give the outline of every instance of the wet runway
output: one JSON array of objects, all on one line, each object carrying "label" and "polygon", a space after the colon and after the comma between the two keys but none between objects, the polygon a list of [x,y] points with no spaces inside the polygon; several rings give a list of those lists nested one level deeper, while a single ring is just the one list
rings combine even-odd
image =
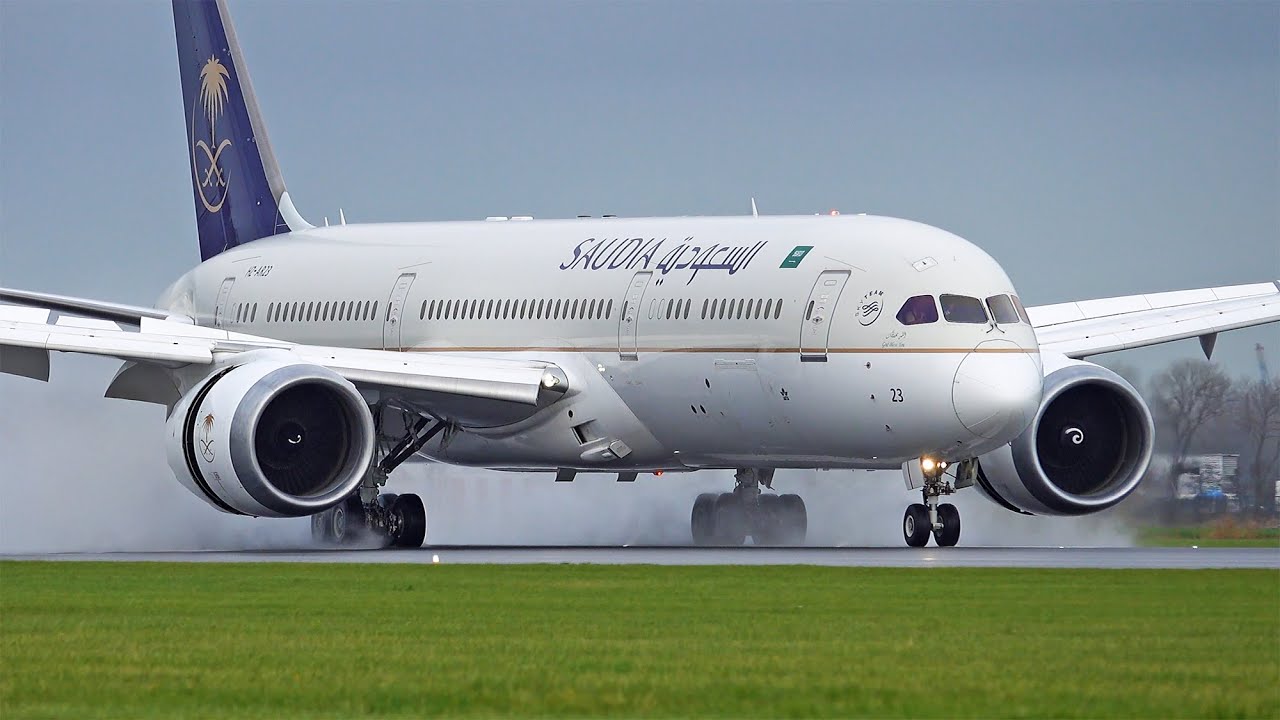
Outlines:
[{"label": "wet runway", "polygon": [[94,554],[80,553],[0,555],[2,560],[213,562],[407,563],[488,564],[641,564],[664,565],[807,565],[861,567],[986,567],[1055,568],[1161,568],[1178,569],[1245,568],[1280,569],[1280,548],[983,548],[979,547],[935,548],[775,548],[613,547],[546,547],[436,546],[413,550],[350,550],[312,549],[244,551],[139,552]]}]

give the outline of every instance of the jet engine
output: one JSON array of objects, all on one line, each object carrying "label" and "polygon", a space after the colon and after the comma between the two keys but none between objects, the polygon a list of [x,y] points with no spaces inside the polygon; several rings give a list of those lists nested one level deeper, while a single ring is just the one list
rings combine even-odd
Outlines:
[{"label": "jet engine", "polygon": [[1150,412],[1137,391],[1119,375],[1098,365],[1059,357],[1057,363],[1046,357],[1046,370],[1054,363],[1058,366],[1045,376],[1043,399],[1031,425],[1011,443],[981,457],[976,485],[991,499],[1010,510],[1027,514],[1076,516],[1097,512],[1114,505],[1134,491],[1148,465],[1153,447],[1154,428]]},{"label": "jet engine", "polygon": [[288,357],[264,356],[215,372],[194,387],[176,405],[167,422],[169,464],[182,484],[202,499],[224,512],[263,517],[291,517],[313,515],[339,502],[357,489],[371,461],[375,439],[372,417],[361,395],[351,383],[325,367],[295,361]]}]

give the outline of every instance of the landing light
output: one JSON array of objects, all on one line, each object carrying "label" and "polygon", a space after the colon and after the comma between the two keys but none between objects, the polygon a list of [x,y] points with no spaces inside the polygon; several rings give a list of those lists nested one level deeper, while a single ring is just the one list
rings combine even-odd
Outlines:
[{"label": "landing light", "polygon": [[929,458],[921,458],[921,467],[924,472],[929,473],[935,469],[937,465],[933,459]]}]

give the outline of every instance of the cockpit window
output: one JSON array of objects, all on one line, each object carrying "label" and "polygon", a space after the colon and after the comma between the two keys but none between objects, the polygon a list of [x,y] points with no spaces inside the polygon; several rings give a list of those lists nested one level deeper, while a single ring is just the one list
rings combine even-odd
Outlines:
[{"label": "cockpit window", "polygon": [[1032,324],[1027,312],[1020,299],[1016,296],[1011,296],[1012,303],[1013,303],[1020,318],[1028,324]]},{"label": "cockpit window", "polygon": [[942,294],[940,298],[943,315],[948,322],[982,324],[989,322],[987,314],[981,301],[976,298],[965,296]]},{"label": "cockpit window", "polygon": [[987,304],[992,316],[998,324],[1015,324],[1019,322],[1019,316],[1009,296],[1001,294],[987,298]]},{"label": "cockpit window", "polygon": [[932,323],[937,322],[939,318],[937,307],[932,296],[926,295],[912,297],[906,300],[896,317],[899,322],[905,325],[912,325]]}]

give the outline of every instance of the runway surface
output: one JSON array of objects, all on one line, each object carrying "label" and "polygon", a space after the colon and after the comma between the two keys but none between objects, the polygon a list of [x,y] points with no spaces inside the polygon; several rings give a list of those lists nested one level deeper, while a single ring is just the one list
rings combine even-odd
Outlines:
[{"label": "runway surface", "polygon": [[809,565],[863,567],[916,567],[1129,568],[1205,569],[1210,568],[1249,568],[1280,569],[1280,548],[983,548],[979,547],[935,548],[771,548],[619,547],[550,547],[436,546],[413,550],[357,550],[303,549],[291,550],[34,554],[30,555],[0,555],[3,560],[208,562],[238,563],[245,562],[375,563],[520,564],[542,563],[559,564],[745,565]]}]

